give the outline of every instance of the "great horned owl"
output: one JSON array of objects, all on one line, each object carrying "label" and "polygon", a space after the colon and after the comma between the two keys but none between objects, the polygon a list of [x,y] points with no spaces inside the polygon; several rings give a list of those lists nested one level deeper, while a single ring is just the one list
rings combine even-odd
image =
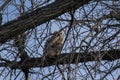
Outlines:
[{"label": "great horned owl", "polygon": [[60,53],[63,43],[63,33],[58,31],[57,31],[55,32],[54,32],[53,36],[50,37],[46,42],[44,47],[44,51],[43,56],[52,57],[54,56],[58,56]]}]

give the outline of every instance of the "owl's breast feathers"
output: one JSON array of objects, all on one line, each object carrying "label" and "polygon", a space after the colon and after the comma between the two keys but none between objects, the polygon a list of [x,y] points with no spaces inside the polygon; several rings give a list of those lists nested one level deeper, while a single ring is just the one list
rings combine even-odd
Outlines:
[{"label": "owl's breast feathers", "polygon": [[59,44],[60,45],[61,44],[62,46],[63,42],[63,33],[61,32],[54,32],[53,36],[50,37],[46,42],[44,48],[45,46],[45,49],[53,46]]},{"label": "owl's breast feathers", "polygon": [[63,33],[61,32],[54,32],[53,36],[50,37],[46,42],[44,48],[44,56],[46,54],[48,56],[52,56],[59,55],[63,44]]}]

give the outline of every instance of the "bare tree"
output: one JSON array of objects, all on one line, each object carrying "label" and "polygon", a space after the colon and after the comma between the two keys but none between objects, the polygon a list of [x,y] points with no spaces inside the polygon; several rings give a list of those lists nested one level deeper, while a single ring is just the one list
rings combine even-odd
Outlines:
[{"label": "bare tree", "polygon": [[[7,79],[14,80],[88,80],[86,79],[94,80],[98,79],[99,80],[106,80],[110,79],[112,80],[116,80],[120,78],[119,72],[120,64],[120,25],[120,1],[114,0],[108,1],[107,1],[77,0],[23,0],[3,0],[0,8],[2,12],[2,25],[0,25],[0,78],[4,80],[9,80]],[[43,53],[46,41],[52,36],[55,31],[62,31],[64,35],[64,40],[61,51],[60,55],[49,58],[45,58],[45,61],[43,61]]]}]

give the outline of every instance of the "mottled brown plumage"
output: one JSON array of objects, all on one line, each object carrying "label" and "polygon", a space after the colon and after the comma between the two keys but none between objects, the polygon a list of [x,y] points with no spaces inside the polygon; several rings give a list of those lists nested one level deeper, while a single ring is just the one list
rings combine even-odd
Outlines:
[{"label": "mottled brown plumage", "polygon": [[63,33],[58,31],[57,31],[55,32],[54,32],[53,36],[50,37],[46,42],[44,47],[44,51],[43,55],[48,57],[52,57],[60,55],[61,50],[63,43]]}]

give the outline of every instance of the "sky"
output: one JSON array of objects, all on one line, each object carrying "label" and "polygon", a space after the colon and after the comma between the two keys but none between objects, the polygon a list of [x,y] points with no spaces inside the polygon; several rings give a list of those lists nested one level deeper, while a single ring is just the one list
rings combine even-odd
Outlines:
[{"label": "sky", "polygon": [[[49,25],[51,28],[47,30],[49,31],[45,31],[45,33],[49,32],[53,32],[60,29],[62,24],[62,26],[70,25],[68,24],[70,23],[63,21],[65,22],[61,22],[53,20],[51,22],[53,23],[48,23],[46,26],[46,23],[41,25],[36,28],[38,36],[37,34],[38,38],[42,32],[41,30],[43,30],[47,28]],[[35,38],[34,34],[33,32],[30,36],[30,39],[28,40],[29,44],[27,44],[27,51],[33,53],[32,55],[35,57],[41,57],[42,55],[43,48],[39,45],[38,46],[34,45],[39,43],[38,42],[33,40],[33,38]],[[10,4],[7,8],[6,7],[4,12],[3,15],[3,24],[7,22],[17,18],[19,15],[19,13],[17,9],[10,3]],[[99,14],[99,10],[103,8],[104,8],[104,7],[100,5],[100,6],[97,7],[95,11],[98,14],[93,13],[94,15],[99,16],[102,14]],[[106,64],[105,62],[101,62],[102,66],[99,67],[104,70],[105,70],[104,64],[106,66],[108,67],[106,68],[110,68],[110,65],[113,63]],[[3,56],[7,55],[10,59],[11,58],[15,56],[9,56],[8,53],[10,52],[4,51],[2,52],[0,52],[0,55],[2,56]],[[49,72],[48,73],[53,71],[52,67],[48,67],[50,68],[46,68],[42,69],[46,72],[45,73]],[[63,17],[68,18],[68,21],[70,16],[71,15],[66,14],[61,16],[59,17],[62,18],[60,17],[65,18]],[[115,74],[119,74],[120,72],[120,70],[118,70],[114,72],[113,73],[114,78],[117,75]],[[28,9],[30,8],[30,4],[28,0],[26,3],[26,6],[27,4],[26,9]],[[90,62],[86,63],[86,64],[91,66],[94,65],[95,62]],[[83,75],[84,74],[86,73],[85,70],[84,71],[82,67],[80,70],[80,73],[81,71]],[[78,14],[77,12],[76,14],[79,20],[83,15],[79,15],[80,13]],[[18,80],[24,75],[22,74],[18,76],[17,80]],[[14,78],[17,74],[16,75],[13,73],[10,74],[14,76],[12,76],[13,80]],[[106,13],[109,11],[107,9],[104,11],[102,12]],[[87,29],[80,29],[81,33],[83,32],[81,31],[85,32],[83,31]],[[3,77],[1,77],[3,76],[0,76],[0,80],[3,80],[4,75]],[[81,13],[84,12],[81,7],[78,11],[81,9]],[[69,44],[70,46],[69,42],[68,44],[65,44],[64,47],[68,46]],[[68,52],[70,51],[66,49],[65,51],[64,49],[64,52]],[[35,69],[33,69],[37,71],[41,69],[37,68]],[[96,79],[100,77],[100,73],[99,76],[96,76]],[[119,61],[116,61],[112,64],[115,64]],[[8,71],[11,69],[8,68],[6,68],[5,70],[7,71],[7,69],[9,70]],[[112,79],[112,77],[110,76],[107,78]],[[85,9],[88,10],[88,11],[91,9],[86,9],[86,8],[88,8],[87,6]],[[18,2],[20,1],[16,0],[17,2],[15,3],[20,3]],[[42,45],[44,45],[44,42],[46,41],[43,41]],[[0,68],[0,70],[2,70],[5,68]],[[7,72],[3,72],[5,74],[9,73]],[[39,39],[43,39],[41,36]],[[78,64],[80,65],[84,64],[82,63]],[[47,34],[44,34],[44,38],[46,35]],[[8,76],[7,79],[6,80],[10,78]],[[32,75],[32,77],[34,76],[36,75]],[[17,72],[20,70],[15,71]],[[105,21],[104,21],[105,23],[107,22]],[[66,30],[63,31],[66,32]],[[63,34],[66,35],[66,33]],[[87,33],[83,34],[86,35],[86,34]],[[5,54],[3,55],[1,55],[1,54]],[[85,27],[87,28],[86,25]],[[71,38],[70,36],[69,39]],[[73,64],[72,67],[74,66]],[[11,75],[7,75],[9,76]],[[37,74],[36,76],[38,76]],[[77,80],[79,80],[78,78]]]}]

